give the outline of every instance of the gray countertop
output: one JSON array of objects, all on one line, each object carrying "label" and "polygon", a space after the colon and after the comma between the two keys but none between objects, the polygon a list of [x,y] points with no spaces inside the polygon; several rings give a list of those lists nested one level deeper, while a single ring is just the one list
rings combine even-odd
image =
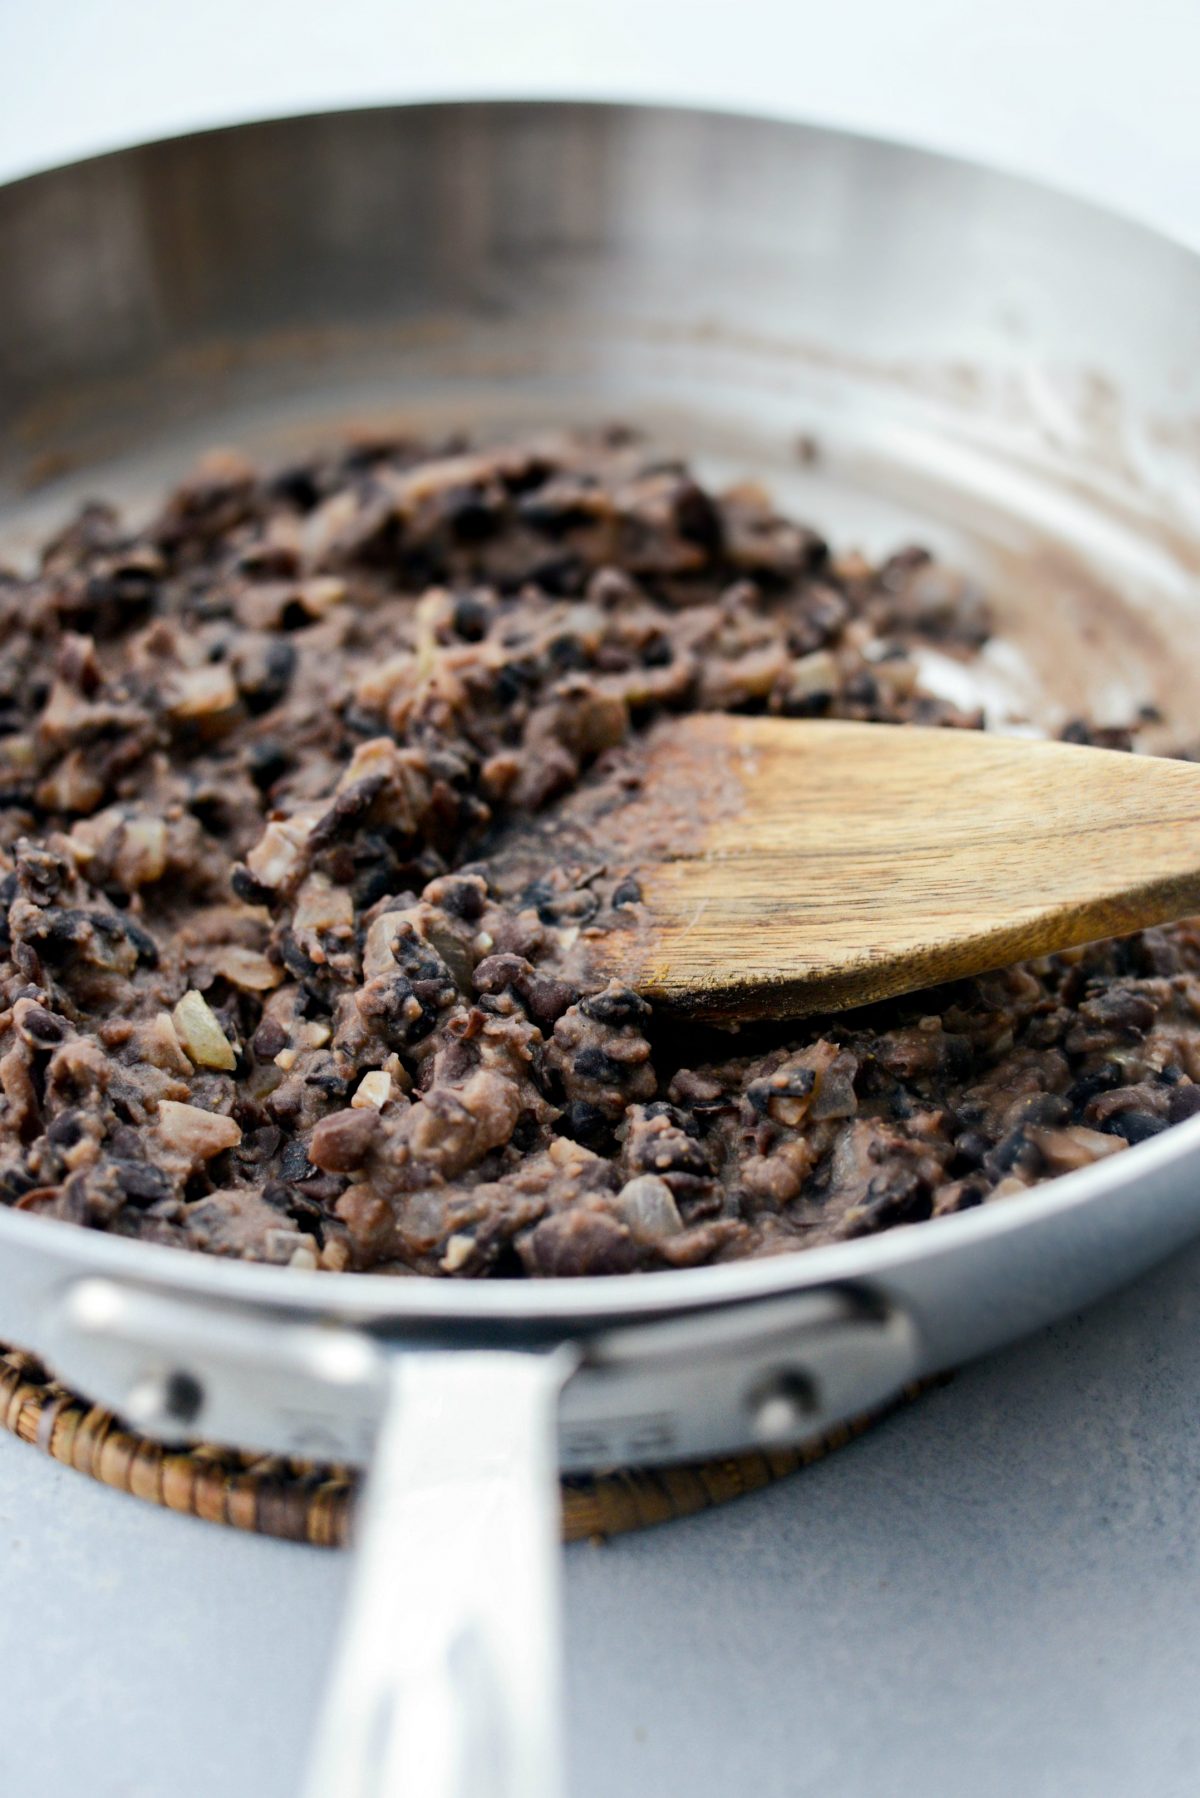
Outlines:
[{"label": "gray countertop", "polygon": [[[566,1554],[572,1798],[701,1798],[919,1794],[926,1798],[1190,1798],[1200,1783],[1200,1457],[1199,1248],[1096,1309],[955,1377],[821,1464],[718,1513]],[[255,1539],[166,1513],[104,1490],[7,1438],[0,1439],[0,1666],[0,1791],[8,1798],[164,1798],[293,1798],[345,1576],[345,1556]]]}]

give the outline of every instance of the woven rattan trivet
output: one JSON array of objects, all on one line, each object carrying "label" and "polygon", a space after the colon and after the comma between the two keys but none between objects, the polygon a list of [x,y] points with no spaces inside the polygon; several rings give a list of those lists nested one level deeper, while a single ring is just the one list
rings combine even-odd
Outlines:
[{"label": "woven rattan trivet", "polygon": [[[0,1423],[12,1433],[66,1465],[116,1489],[184,1513],[245,1530],[326,1547],[347,1544],[358,1477],[354,1470],[269,1456],[256,1456],[207,1445],[173,1450],[122,1428],[112,1413],[79,1398],[54,1382],[36,1359],[17,1350],[0,1351]],[[621,1470],[594,1476],[571,1476],[563,1481],[563,1533],[566,1540],[601,1537],[692,1515],[761,1488],[819,1460],[850,1441],[897,1406],[893,1404],[854,1419],[799,1449],[769,1451],[655,1470]],[[921,1387],[911,1387],[903,1398],[914,1397]]]}]

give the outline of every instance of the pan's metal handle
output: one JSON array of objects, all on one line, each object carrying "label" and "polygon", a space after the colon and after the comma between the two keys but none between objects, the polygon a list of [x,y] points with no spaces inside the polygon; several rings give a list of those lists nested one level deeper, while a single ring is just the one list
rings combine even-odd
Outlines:
[{"label": "pan's metal handle", "polygon": [[559,1608],[559,1516],[556,1433],[558,1396],[577,1359],[569,1345],[543,1352],[474,1350],[391,1353],[387,1401],[356,1532],[355,1564],[336,1667],[319,1730],[305,1798],[559,1798],[562,1791]]}]

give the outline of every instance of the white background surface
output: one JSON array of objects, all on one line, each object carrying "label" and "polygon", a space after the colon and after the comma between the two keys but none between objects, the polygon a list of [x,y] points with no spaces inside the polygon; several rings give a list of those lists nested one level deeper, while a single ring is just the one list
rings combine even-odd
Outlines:
[{"label": "white background surface", "polygon": [[135,139],[248,116],[399,98],[508,94],[673,99],[774,111],[896,135],[989,160],[1110,201],[1177,232],[1200,238],[1197,100],[1200,10],[1195,0],[909,0],[549,0],[228,0],[0,0],[0,175],[20,172]]},{"label": "white background surface", "polygon": [[[574,1798],[713,1798],[727,1793],[944,1798],[1188,1798],[1200,1787],[1200,1431],[1200,1335],[1195,1328],[1198,1251],[1114,1301],[958,1378],[820,1468],[723,1513],[567,1557]],[[1194,0],[1151,0],[1107,10],[1088,0],[1016,0],[984,7],[948,0],[840,0],[836,6],[665,0],[586,3],[342,0],[317,10],[273,0],[207,0],[203,7],[135,0],[0,1],[0,177],[167,130],[310,106],[460,93],[613,94],[754,106],[905,136],[1000,163],[1114,202],[1200,243],[1199,9]],[[0,1438],[0,1793],[5,1798],[292,1798],[344,1576],[343,1558],[239,1537],[113,1496]]]}]

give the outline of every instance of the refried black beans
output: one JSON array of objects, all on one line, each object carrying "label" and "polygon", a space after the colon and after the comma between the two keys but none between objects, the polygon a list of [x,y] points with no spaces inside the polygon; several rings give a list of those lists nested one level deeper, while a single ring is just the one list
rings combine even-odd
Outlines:
[{"label": "refried black beans", "polygon": [[[986,606],[970,584],[913,547],[874,567],[777,514],[756,487],[715,494],[620,431],[488,450],[374,441],[265,474],[232,453],[211,456],[144,530],[93,504],[48,545],[33,576],[0,575],[0,918],[0,1193],[8,1205],[131,1237],[285,1265],[464,1277],[620,1273],[787,1252],[1014,1197],[1036,1182],[1123,1150],[1200,1110],[1200,931],[1194,923],[1151,931],[855,1013],[728,1034],[673,1024],[626,987],[587,978],[589,936],[637,920],[636,871],[605,858],[603,810],[639,785],[639,733],[660,714],[700,708],[978,728],[985,721],[922,689],[915,657],[932,647],[969,667],[990,633]],[[504,828],[568,797],[580,820],[577,854],[548,860],[503,846]]]}]

